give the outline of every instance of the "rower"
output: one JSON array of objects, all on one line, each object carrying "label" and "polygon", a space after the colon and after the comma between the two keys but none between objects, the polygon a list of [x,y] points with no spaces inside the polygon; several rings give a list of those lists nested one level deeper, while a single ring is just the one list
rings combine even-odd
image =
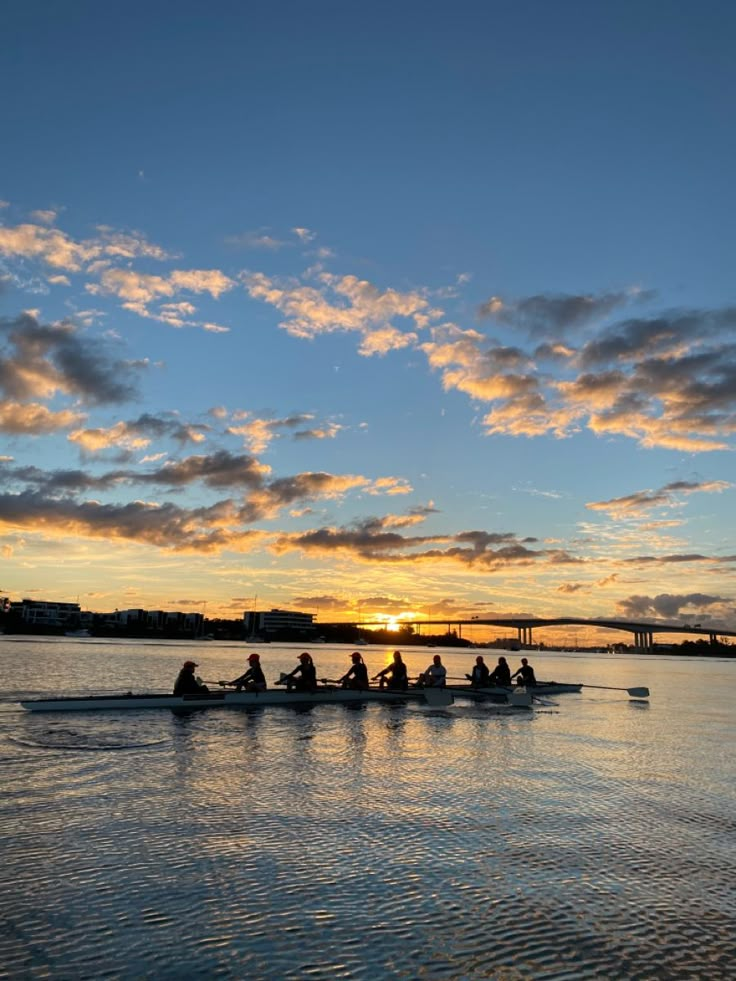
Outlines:
[{"label": "rower", "polygon": [[351,654],[352,664],[350,668],[339,680],[343,688],[347,688],[361,690],[365,690],[369,688],[368,671],[360,653],[356,651]]},{"label": "rower", "polygon": [[445,687],[446,679],[446,669],[442,664],[440,655],[434,655],[432,664],[426,670],[419,678],[419,681],[427,687],[437,687],[441,688]]},{"label": "rower", "polygon": [[482,655],[478,655],[475,660],[475,664],[470,675],[466,673],[466,677],[471,683],[471,688],[483,688],[488,687],[489,681],[489,670]]},{"label": "rower", "polygon": [[244,689],[248,691],[266,692],[267,688],[266,679],[260,663],[260,657],[258,653],[253,652],[248,657],[249,668],[239,677],[232,681],[227,683],[228,685],[235,686],[237,691]]},{"label": "rower", "polygon": [[296,668],[283,679],[287,686],[287,691],[295,690],[302,691],[314,691],[317,687],[316,669],[311,656],[308,652],[303,652],[298,657],[299,663]]},{"label": "rower", "polygon": [[380,688],[388,687],[393,689],[406,690],[408,687],[408,677],[407,668],[403,661],[402,656],[400,651],[396,650],[393,654],[393,662],[374,676],[373,680],[379,680]]},{"label": "rower", "polygon": [[511,677],[511,681],[519,676],[518,685],[522,685],[528,687],[533,687],[537,684],[534,671],[531,665],[529,665],[527,658],[521,658],[521,665]]},{"label": "rower", "polygon": [[489,686],[511,687],[511,675],[510,668],[505,657],[501,656],[498,659],[497,665],[491,673],[489,677]]},{"label": "rower", "polygon": [[173,691],[173,695],[200,694],[208,693],[209,689],[194,674],[194,669],[199,665],[191,660],[188,660],[184,662],[176,680]]}]

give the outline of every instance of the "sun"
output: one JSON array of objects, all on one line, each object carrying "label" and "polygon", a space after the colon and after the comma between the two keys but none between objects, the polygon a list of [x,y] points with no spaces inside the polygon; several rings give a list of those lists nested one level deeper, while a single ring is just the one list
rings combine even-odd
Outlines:
[{"label": "sun", "polygon": [[385,629],[392,632],[398,632],[400,628],[400,625],[397,619],[393,617],[388,619],[385,625]]}]

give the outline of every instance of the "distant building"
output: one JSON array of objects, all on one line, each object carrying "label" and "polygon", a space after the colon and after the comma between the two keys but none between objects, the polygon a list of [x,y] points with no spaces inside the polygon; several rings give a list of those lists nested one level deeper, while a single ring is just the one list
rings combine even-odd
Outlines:
[{"label": "distant building", "polygon": [[29,626],[39,627],[44,626],[53,627],[65,625],[68,621],[79,622],[81,611],[79,603],[63,603],[26,599],[22,600],[10,603],[10,612],[19,615],[23,623]]},{"label": "distant building", "polygon": [[247,612],[243,614],[243,620],[245,636],[261,636],[266,637],[270,634],[294,633],[307,635],[312,633],[314,629],[314,614],[273,609],[267,612]]}]

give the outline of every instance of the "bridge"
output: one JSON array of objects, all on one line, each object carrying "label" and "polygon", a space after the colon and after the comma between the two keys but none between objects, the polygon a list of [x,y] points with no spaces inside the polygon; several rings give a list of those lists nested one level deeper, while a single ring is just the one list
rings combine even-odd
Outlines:
[{"label": "bridge", "polygon": [[[633,636],[633,646],[643,652],[651,652],[654,647],[654,635],[670,633],[689,634],[707,636],[711,644],[715,644],[718,637],[736,637],[736,631],[696,625],[671,624],[659,622],[642,622],[613,619],[594,619],[571,617],[541,618],[488,618],[479,616],[466,619],[401,621],[401,626],[410,626],[419,634],[421,627],[446,627],[446,632],[450,633],[454,627],[461,638],[463,626],[492,626],[516,630],[520,647],[531,647],[533,643],[533,631],[538,628],[558,626],[583,626],[630,632]],[[372,622],[349,622],[357,628],[375,629],[385,625]]]}]

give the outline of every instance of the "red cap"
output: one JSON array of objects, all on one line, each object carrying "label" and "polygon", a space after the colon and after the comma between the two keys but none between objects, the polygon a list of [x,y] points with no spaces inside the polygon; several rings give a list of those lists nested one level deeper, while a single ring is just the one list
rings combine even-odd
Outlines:
[{"label": "red cap", "polygon": [[311,660],[311,656],[308,652],[304,652],[298,655],[298,659],[306,659],[304,658]]},{"label": "red cap", "polygon": [[358,659],[358,660],[362,659],[360,652],[355,651],[350,656],[354,659]]},{"label": "red cap", "polygon": [[259,654],[258,654],[254,652],[249,655],[247,660],[250,662],[251,661],[255,661],[259,660]]},{"label": "red cap", "polygon": [[183,668],[192,669],[198,666],[199,665],[195,662],[190,660],[186,660],[183,665]]}]

